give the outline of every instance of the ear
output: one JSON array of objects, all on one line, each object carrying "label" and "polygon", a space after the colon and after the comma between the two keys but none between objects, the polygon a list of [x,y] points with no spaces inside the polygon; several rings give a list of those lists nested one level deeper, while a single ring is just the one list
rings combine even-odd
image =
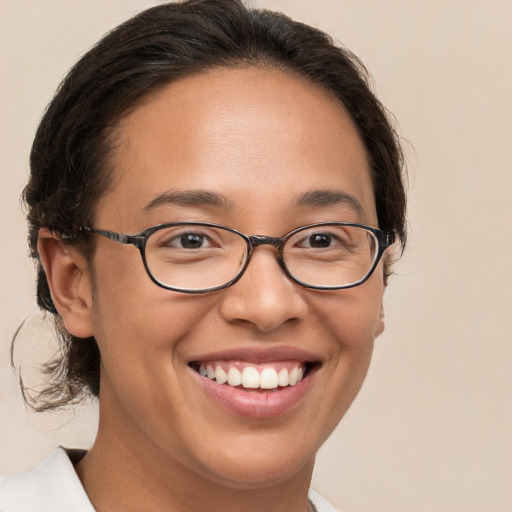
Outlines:
[{"label": "ear", "polygon": [[45,271],[54,304],[60,315],[68,332],[77,337],[85,338],[93,335],[92,308],[92,286],[91,277],[85,259],[73,248],[65,244],[46,228],[40,228],[37,248]]},{"label": "ear", "polygon": [[381,303],[381,307],[379,316],[375,329],[375,338],[376,338],[382,334],[385,328],[385,315],[383,306]]}]

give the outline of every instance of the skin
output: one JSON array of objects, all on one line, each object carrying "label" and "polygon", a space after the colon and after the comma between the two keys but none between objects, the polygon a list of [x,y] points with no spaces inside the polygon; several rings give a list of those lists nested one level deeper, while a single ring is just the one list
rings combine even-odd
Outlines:
[{"label": "skin", "polygon": [[[382,262],[367,283],[349,290],[323,291],[309,290],[290,281],[278,266],[273,247],[258,247],[245,274],[235,285],[222,291],[199,295],[178,294],[158,287],[148,278],[137,250],[98,236],[93,260],[88,262],[45,230],[41,230],[39,247],[55,302],[69,332],[79,336],[96,336],[102,356],[99,434],[94,445],[76,469],[97,511],[165,510],[180,511],[306,511],[308,491],[316,452],[349,408],[363,382],[370,362],[374,340],[383,330],[382,299],[384,288]],[[115,181],[96,206],[94,228],[133,233],[163,222],[191,220],[221,223],[246,233],[280,236],[299,226],[322,221],[353,221],[378,226],[367,155],[353,122],[337,100],[303,80],[272,69],[221,69],[190,77],[166,86],[125,117],[119,129],[119,146],[113,161]],[[209,399],[187,363],[208,352],[238,348],[298,347],[312,353],[320,364],[299,404],[275,418],[255,419],[230,412]],[[143,207],[165,192],[207,190],[227,197],[229,205],[163,203],[147,210]],[[359,212],[348,203],[296,205],[299,195],[316,190],[338,190],[353,197],[361,207]]]}]

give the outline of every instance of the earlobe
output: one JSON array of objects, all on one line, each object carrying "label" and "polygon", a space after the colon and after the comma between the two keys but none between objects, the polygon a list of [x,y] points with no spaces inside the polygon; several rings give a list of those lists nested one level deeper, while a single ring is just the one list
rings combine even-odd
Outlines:
[{"label": "earlobe", "polygon": [[71,247],[66,245],[46,228],[40,228],[38,242],[38,250],[47,278],[51,293],[52,299],[69,333],[78,337],[85,338],[93,335],[92,322],[92,287],[90,275],[84,258],[75,250]]},{"label": "earlobe", "polygon": [[381,307],[379,317],[376,325],[375,334],[375,338],[376,338],[382,334],[385,328],[385,315],[383,306],[381,304]]}]

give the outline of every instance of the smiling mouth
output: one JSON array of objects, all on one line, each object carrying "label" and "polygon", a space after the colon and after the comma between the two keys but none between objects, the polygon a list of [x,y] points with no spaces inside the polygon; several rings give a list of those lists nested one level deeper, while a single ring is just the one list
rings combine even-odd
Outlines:
[{"label": "smiling mouth", "polygon": [[288,361],[268,362],[261,364],[254,364],[242,361],[222,360],[218,361],[193,361],[189,366],[203,377],[214,381],[218,384],[244,389],[261,390],[277,390],[297,386],[307,375],[316,364],[297,361]]}]

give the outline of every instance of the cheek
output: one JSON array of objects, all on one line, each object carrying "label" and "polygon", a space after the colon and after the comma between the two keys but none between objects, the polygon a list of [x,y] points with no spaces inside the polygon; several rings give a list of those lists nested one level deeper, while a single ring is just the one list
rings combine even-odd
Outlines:
[{"label": "cheek", "polygon": [[365,344],[371,343],[383,331],[383,317],[382,300],[384,289],[382,274],[375,274],[363,285],[353,288],[319,296],[314,311],[321,324],[332,334],[336,341],[335,346],[337,350],[343,351],[363,349]]},{"label": "cheek", "polygon": [[[145,270],[139,254],[127,247],[120,247],[127,250],[122,254],[104,251],[101,259],[97,260],[95,267],[93,317],[94,325],[94,335],[99,345],[105,369],[109,371],[111,365],[120,363],[127,364],[132,375],[154,365],[156,360],[163,357],[168,361],[179,355],[181,345],[180,341],[198,324],[210,306],[210,300],[195,296],[175,293],[159,287],[151,281]],[[127,256],[124,260],[120,261],[120,256]]]},{"label": "cheek", "polygon": [[102,407],[117,412],[109,417],[115,417],[119,428],[127,429],[129,425],[138,425],[139,430],[150,431],[155,439],[161,437],[160,426],[163,432],[180,431],[180,423],[176,419],[186,407],[183,402],[187,394],[179,377],[183,372],[183,359],[190,337],[205,320],[211,307],[209,298],[177,294],[160,288],[148,279],[149,283],[136,286],[131,284],[115,289],[106,277],[96,289],[95,306],[95,334],[100,350],[102,362],[101,377]]},{"label": "cheek", "polygon": [[208,301],[198,301],[195,297],[179,295],[159,288],[151,282],[149,291],[140,288],[133,290],[121,289],[116,293],[109,289],[105,282],[97,291],[95,299],[95,313],[94,317],[95,335],[101,348],[118,352],[129,350],[135,352],[140,352],[143,358],[156,357],[170,349],[179,350],[180,341],[190,333],[205,314],[208,307]]},{"label": "cheek", "polygon": [[318,320],[317,332],[323,332],[325,337],[329,340],[328,346],[329,356],[327,363],[329,372],[333,376],[331,397],[334,401],[333,406],[343,411],[347,409],[359,390],[365,378],[370,363],[374,345],[374,339],[382,330],[382,296],[384,289],[382,275],[377,275],[359,287],[319,296],[314,309],[315,316]]}]

